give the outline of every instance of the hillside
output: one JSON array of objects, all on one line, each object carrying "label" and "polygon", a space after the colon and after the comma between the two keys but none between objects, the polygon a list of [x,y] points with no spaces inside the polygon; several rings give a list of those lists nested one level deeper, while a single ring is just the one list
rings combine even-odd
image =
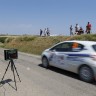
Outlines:
[{"label": "hillside", "polygon": [[46,37],[32,36],[10,36],[12,37],[8,36],[0,37],[1,47],[8,48],[8,49],[11,48],[15,48],[19,50],[20,51],[33,54],[41,54],[42,52],[42,51],[51,46],[62,41],[69,40],[83,40],[96,41],[96,34],[88,34],[90,35],[85,35],[71,36],[73,37],[67,36],[54,36]]}]

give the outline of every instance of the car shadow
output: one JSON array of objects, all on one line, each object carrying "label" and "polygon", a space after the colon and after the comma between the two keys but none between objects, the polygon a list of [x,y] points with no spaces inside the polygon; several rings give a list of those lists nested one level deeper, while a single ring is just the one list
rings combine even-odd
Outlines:
[{"label": "car shadow", "polygon": [[[80,80],[79,75],[72,72],[68,71],[58,68],[51,66],[45,69],[50,70],[63,75],[70,77],[74,79],[78,79],[76,80],[83,81],[81,80]],[[95,85],[96,85],[96,82],[93,82],[90,84]],[[41,67],[44,68],[42,65],[42,64],[37,65]],[[87,82],[86,81],[86,83],[87,83]]]},{"label": "car shadow", "polygon": [[[51,66],[49,68],[45,68],[47,69],[53,71],[57,73],[59,73],[66,76],[76,79],[80,80],[79,79],[79,76],[76,74],[62,69]],[[40,67],[44,68],[42,65],[43,64],[39,64]]]}]

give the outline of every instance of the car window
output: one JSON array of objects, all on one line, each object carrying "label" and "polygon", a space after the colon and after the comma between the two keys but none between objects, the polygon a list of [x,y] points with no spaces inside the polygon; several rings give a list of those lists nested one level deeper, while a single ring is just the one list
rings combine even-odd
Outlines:
[{"label": "car window", "polygon": [[94,50],[95,52],[96,50],[96,45],[92,45],[92,46]]},{"label": "car window", "polygon": [[74,42],[73,43],[72,48],[72,52],[78,52],[84,49],[84,45]]},{"label": "car window", "polygon": [[70,42],[64,42],[66,43],[62,43],[52,48],[51,50],[54,50],[58,52],[65,52],[72,51],[72,43]]}]

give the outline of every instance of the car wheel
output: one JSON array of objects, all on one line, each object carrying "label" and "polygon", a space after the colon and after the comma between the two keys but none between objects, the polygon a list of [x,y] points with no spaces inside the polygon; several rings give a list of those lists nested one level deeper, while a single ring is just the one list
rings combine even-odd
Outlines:
[{"label": "car wheel", "polygon": [[79,71],[79,73],[80,79],[86,82],[92,82],[94,80],[94,76],[93,71],[90,67],[86,66],[82,66]]},{"label": "car wheel", "polygon": [[48,59],[45,57],[42,58],[42,63],[43,67],[48,68],[49,64]]}]

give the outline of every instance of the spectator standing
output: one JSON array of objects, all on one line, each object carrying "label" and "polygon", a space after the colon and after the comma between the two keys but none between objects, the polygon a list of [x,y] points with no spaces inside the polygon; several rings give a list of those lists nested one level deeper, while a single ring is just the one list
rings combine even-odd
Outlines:
[{"label": "spectator standing", "polygon": [[77,25],[76,23],[75,30],[75,34],[77,34],[78,36],[79,27],[78,23]]},{"label": "spectator standing", "polygon": [[46,36],[46,27],[44,30],[44,36]]},{"label": "spectator standing", "polygon": [[50,36],[50,32],[48,27],[46,31],[47,36]]},{"label": "spectator standing", "polygon": [[74,35],[73,34],[73,28],[71,24],[70,29],[70,36]]},{"label": "spectator standing", "polygon": [[86,33],[89,34],[91,33],[91,27],[92,27],[89,21],[86,27]]},{"label": "spectator standing", "polygon": [[40,30],[40,35],[41,37],[43,32],[41,28]]}]

